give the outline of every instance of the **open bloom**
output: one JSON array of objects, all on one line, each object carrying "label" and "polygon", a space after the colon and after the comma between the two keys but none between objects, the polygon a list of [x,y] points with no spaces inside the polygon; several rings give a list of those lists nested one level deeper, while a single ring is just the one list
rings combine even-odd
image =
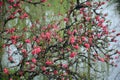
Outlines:
[{"label": "open bloom", "polygon": [[42,67],[41,68],[42,71],[46,71],[46,67],[44,66]]},{"label": "open bloom", "polygon": [[22,49],[21,51],[22,53],[26,53],[28,51],[26,49]]},{"label": "open bloom", "polygon": [[30,39],[26,39],[25,41],[26,43],[30,43],[31,42]]},{"label": "open bloom", "polygon": [[33,48],[32,53],[33,55],[38,54],[41,52],[41,51],[40,47],[38,47],[34,49]]},{"label": "open bloom", "polygon": [[46,32],[45,36],[47,40],[50,40],[51,34],[50,32]]},{"label": "open bloom", "polygon": [[90,48],[90,44],[86,43],[84,45],[87,49]]},{"label": "open bloom", "polygon": [[74,58],[77,54],[78,53],[73,52],[70,54],[70,58]]},{"label": "open bloom", "polygon": [[36,63],[38,61],[34,58],[33,57],[31,61],[34,63]]},{"label": "open bloom", "polygon": [[46,61],[46,65],[51,65],[52,63],[52,61],[48,60]]},{"label": "open bloom", "polygon": [[58,71],[56,70],[55,69],[53,73],[55,74],[58,74]]},{"label": "open bloom", "polygon": [[68,64],[62,64],[63,69],[64,68],[67,68],[68,66]]},{"label": "open bloom", "polygon": [[77,44],[73,46],[74,48],[78,50],[79,49],[79,45]]},{"label": "open bloom", "polygon": [[82,36],[81,39],[82,41],[86,41],[87,40],[86,37]]},{"label": "open bloom", "polygon": [[72,36],[70,38],[70,42],[72,45],[75,41],[75,38],[76,37]]},{"label": "open bloom", "polygon": [[7,68],[4,68],[3,71],[5,74],[9,74],[9,72]]}]

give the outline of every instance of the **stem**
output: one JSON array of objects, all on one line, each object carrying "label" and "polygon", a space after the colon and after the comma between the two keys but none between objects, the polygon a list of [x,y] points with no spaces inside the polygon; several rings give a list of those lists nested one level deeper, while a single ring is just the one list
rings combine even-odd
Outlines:
[{"label": "stem", "polygon": [[88,50],[88,80],[90,80],[90,65],[89,67],[90,61],[90,50]]}]

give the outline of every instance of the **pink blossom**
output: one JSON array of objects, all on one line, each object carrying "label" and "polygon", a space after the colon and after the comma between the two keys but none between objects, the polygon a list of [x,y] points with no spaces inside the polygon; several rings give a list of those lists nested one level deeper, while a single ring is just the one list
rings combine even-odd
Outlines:
[{"label": "pink blossom", "polygon": [[83,14],[83,11],[80,10],[80,14]]},{"label": "pink blossom", "polygon": [[18,42],[16,40],[12,40],[12,44],[16,44]]},{"label": "pink blossom", "polygon": [[30,43],[31,42],[30,39],[26,39],[25,41],[26,43]]},{"label": "pink blossom", "polygon": [[59,73],[58,72],[57,70],[53,70],[55,71],[53,72],[55,75]]},{"label": "pink blossom", "polygon": [[15,40],[19,37],[17,36],[13,36],[15,35],[11,36],[11,40]]},{"label": "pink blossom", "polygon": [[63,69],[64,68],[67,68],[68,66],[68,64],[62,64]]},{"label": "pink blossom", "polygon": [[21,51],[22,53],[26,53],[27,52],[26,49],[22,49]]},{"label": "pink blossom", "polygon": [[46,67],[44,65],[42,68],[41,66],[42,71],[46,71]]},{"label": "pink blossom", "polygon": [[75,41],[75,38],[76,37],[72,36],[70,38],[70,42],[72,45]]},{"label": "pink blossom", "polygon": [[47,60],[46,63],[46,65],[51,65],[53,63],[49,60]]},{"label": "pink blossom", "polygon": [[68,22],[68,18],[64,18],[64,21],[67,22]]},{"label": "pink blossom", "polygon": [[24,64],[28,65],[31,63],[27,62]]},{"label": "pink blossom", "polygon": [[77,44],[73,46],[74,48],[78,50],[79,48],[78,44]]},{"label": "pink blossom", "polygon": [[12,6],[7,7],[10,9],[11,9],[14,7]]},{"label": "pink blossom", "polygon": [[105,62],[104,58],[102,58],[98,57],[98,58],[101,62]]},{"label": "pink blossom", "polygon": [[59,42],[62,42],[64,40],[62,38],[58,38]]},{"label": "pink blossom", "polygon": [[50,32],[46,32],[45,36],[47,37],[45,38],[49,40],[51,36],[51,33]]},{"label": "pink blossom", "polygon": [[103,23],[105,21],[102,17],[102,19],[100,19],[100,23]]},{"label": "pink blossom", "polygon": [[97,26],[101,27],[103,24],[99,22],[97,25]]},{"label": "pink blossom", "polygon": [[21,18],[19,19],[23,19],[28,17],[28,15],[29,14],[25,13],[19,17]]},{"label": "pink blossom", "polygon": [[89,21],[90,21],[91,18],[90,17],[86,17],[86,20]]},{"label": "pink blossom", "polygon": [[96,16],[95,18],[98,22],[100,20],[100,16]]},{"label": "pink blossom", "polygon": [[14,19],[15,17],[15,16],[11,14],[9,17],[9,19]]},{"label": "pink blossom", "polygon": [[90,48],[90,44],[89,43],[85,43],[84,45],[87,49]]},{"label": "pink blossom", "polygon": [[41,52],[41,48],[39,47],[37,47],[33,49],[32,52],[33,55],[38,54]]},{"label": "pink blossom", "polygon": [[77,33],[77,30],[75,28],[72,33],[73,34]]},{"label": "pink blossom", "polygon": [[25,13],[23,14],[24,18],[28,17],[28,15],[29,14]]},{"label": "pink blossom", "polygon": [[45,38],[45,34],[42,32],[40,36],[44,39]]},{"label": "pink blossom", "polygon": [[15,7],[19,7],[21,5],[17,3],[12,5]]},{"label": "pink blossom", "polygon": [[81,37],[82,41],[86,41],[87,40],[86,37],[83,36]]},{"label": "pink blossom", "polygon": [[9,72],[7,68],[4,68],[3,71],[5,74],[9,74]]},{"label": "pink blossom", "polygon": [[71,35],[72,33],[69,29],[67,32],[68,35]]},{"label": "pink blossom", "polygon": [[16,36],[11,36],[11,40],[13,44],[16,44],[16,40],[20,37]]},{"label": "pink blossom", "polygon": [[7,29],[7,31],[5,32],[10,33],[15,33],[13,32],[17,29],[13,28],[10,28],[12,29]]},{"label": "pink blossom", "polygon": [[36,63],[38,61],[34,58],[33,57],[31,61],[34,63]]},{"label": "pink blossom", "polygon": [[97,37],[100,38],[101,36],[101,34],[97,34]]},{"label": "pink blossom", "polygon": [[91,6],[91,2],[89,1],[87,1],[86,4],[87,6]]},{"label": "pink blossom", "polygon": [[89,38],[88,40],[90,41],[87,41],[91,44],[92,44],[93,38]]},{"label": "pink blossom", "polygon": [[74,58],[77,54],[78,53],[72,52],[69,56],[70,58]]}]

